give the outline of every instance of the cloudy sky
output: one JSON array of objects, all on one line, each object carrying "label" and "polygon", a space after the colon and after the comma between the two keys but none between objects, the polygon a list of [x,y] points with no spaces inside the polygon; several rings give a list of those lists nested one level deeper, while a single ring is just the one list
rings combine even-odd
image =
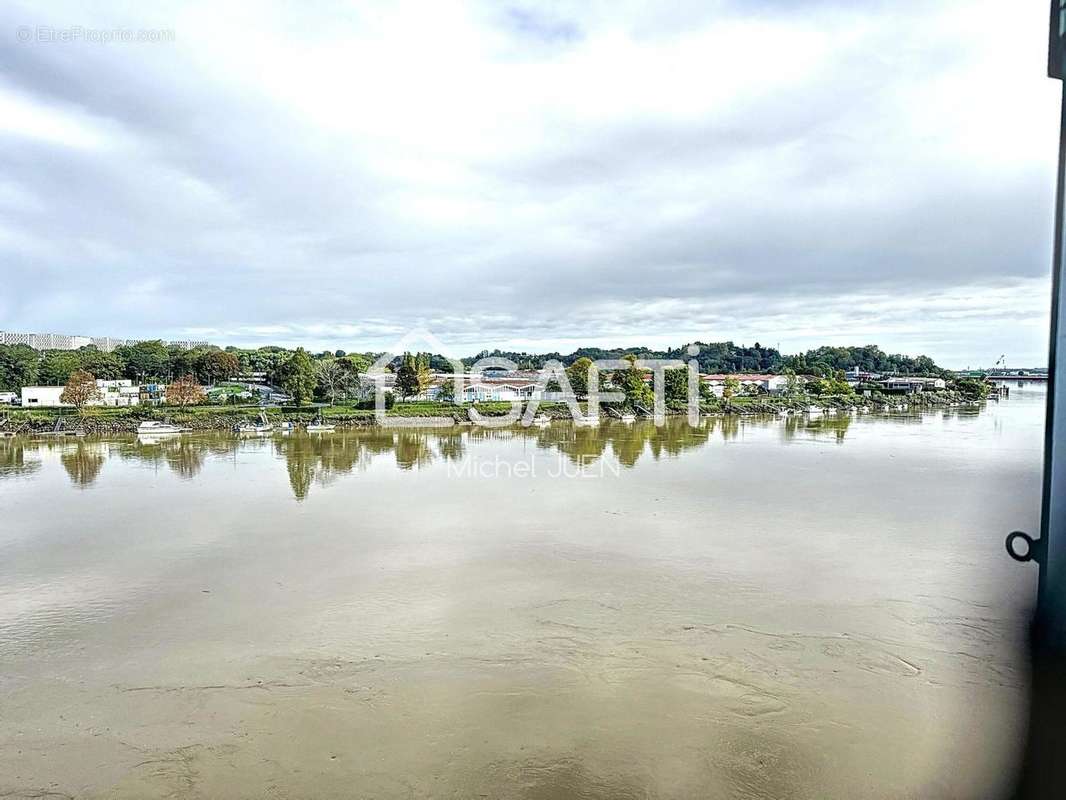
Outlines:
[{"label": "cloudy sky", "polygon": [[[0,329],[357,349],[381,349],[413,326],[425,327],[463,355],[487,347],[563,350],[586,345],[680,344],[695,339],[770,343],[790,352],[821,344],[879,344],[892,351],[928,354],[948,366],[988,364],[1005,352],[1008,364],[1044,364],[1059,86],[1045,77],[1046,0],[873,0],[701,0],[697,2],[519,2],[98,4],[2,4],[0,17]],[[164,41],[98,41],[111,29],[160,31]]]}]

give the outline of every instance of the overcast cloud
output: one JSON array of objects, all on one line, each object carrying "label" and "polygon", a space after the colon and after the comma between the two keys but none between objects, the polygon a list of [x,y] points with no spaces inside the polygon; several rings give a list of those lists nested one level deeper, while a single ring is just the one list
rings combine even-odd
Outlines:
[{"label": "overcast cloud", "polygon": [[[950,366],[988,364],[1005,352],[1011,365],[1044,364],[1059,85],[1045,78],[1046,0],[1002,0],[634,3],[599,3],[186,3],[3,4],[0,19],[0,328],[132,337],[205,338],[220,344],[302,344],[317,348],[378,349],[412,326],[427,327],[461,354],[489,347],[547,350],[586,345],[678,345],[694,339],[770,343],[790,352],[821,344],[880,344],[891,351],[923,352]],[[39,27],[72,28],[173,30],[173,42],[38,41]]]}]

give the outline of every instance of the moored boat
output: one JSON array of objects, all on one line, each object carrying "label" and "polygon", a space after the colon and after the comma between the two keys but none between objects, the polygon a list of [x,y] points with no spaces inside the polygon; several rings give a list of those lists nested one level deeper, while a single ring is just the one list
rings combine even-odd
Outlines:
[{"label": "moored boat", "polygon": [[274,426],[254,423],[242,423],[233,426],[233,432],[240,434],[262,434],[271,432]]},{"label": "moored boat", "polygon": [[182,428],[168,422],[152,421],[146,421],[139,424],[137,430],[138,435],[148,435],[177,434],[182,432]]},{"label": "moored boat", "polygon": [[305,426],[305,430],[310,433],[331,432],[335,430],[335,425],[327,423],[325,423],[320,413],[319,415],[313,422],[309,423]]}]

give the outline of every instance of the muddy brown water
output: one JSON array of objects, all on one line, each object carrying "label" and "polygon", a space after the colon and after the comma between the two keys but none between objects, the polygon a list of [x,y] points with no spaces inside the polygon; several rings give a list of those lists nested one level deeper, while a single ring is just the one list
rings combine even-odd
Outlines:
[{"label": "muddy brown water", "polygon": [[1013,769],[1025,720],[1019,617],[1034,595],[1034,571],[1007,560],[1002,543],[1007,530],[1037,528],[1043,391],[1027,386],[982,410],[772,419],[707,419],[695,430],[684,422],[576,428],[564,421],[526,430],[397,430],[247,438],[207,433],[160,440],[0,441],[0,794],[6,797],[233,798],[810,798],[985,797]]}]

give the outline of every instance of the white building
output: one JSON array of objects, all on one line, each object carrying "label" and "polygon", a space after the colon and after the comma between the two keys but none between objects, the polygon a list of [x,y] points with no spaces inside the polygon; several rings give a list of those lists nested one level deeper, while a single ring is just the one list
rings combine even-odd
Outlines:
[{"label": "white building", "polygon": [[117,348],[126,344],[126,340],[122,339],[117,339],[110,337],[93,337],[92,342],[97,348],[99,350],[105,352],[110,352]]},{"label": "white building", "polygon": [[27,346],[34,347],[33,342],[36,335],[28,333],[17,333],[0,331],[0,345],[13,346],[22,344]]},{"label": "white building", "polygon": [[165,344],[187,350],[195,349],[209,346],[208,341],[184,340],[175,340],[171,341],[167,341]]},{"label": "white building", "polygon": [[[105,380],[97,379],[96,384],[99,395],[97,399],[89,402],[88,405],[97,406],[122,407],[138,405],[140,401],[141,389],[129,380]],[[30,408],[51,407],[70,407],[71,404],[63,403],[60,398],[65,387],[61,386],[28,386],[21,389],[21,406]]]},{"label": "white building", "polygon": [[61,350],[73,350],[95,343],[91,337],[51,333],[24,333],[0,332],[0,344],[7,345],[24,344],[38,350],[56,349]]},{"label": "white building", "polygon": [[59,386],[26,386],[21,389],[21,405],[25,408],[50,407],[58,407],[71,405],[60,401],[60,397],[65,387]]},{"label": "white building", "polygon": [[754,386],[772,394],[779,393],[786,389],[788,380],[785,375],[755,374],[703,374],[699,377],[703,383],[707,385],[715,396],[723,397],[726,379],[735,379],[739,384],[742,392]]},{"label": "white building", "polygon": [[121,407],[138,405],[140,401],[140,387],[133,385],[132,381],[124,379],[118,380],[98,380],[95,381],[101,396],[100,404],[115,407]]},{"label": "white building", "polygon": [[946,388],[946,382],[943,378],[921,377],[912,377],[900,376],[883,380],[879,383],[885,390],[909,393],[913,393],[931,390],[937,390]]},{"label": "white building", "polygon": [[[38,350],[72,350],[91,345],[104,352],[109,352],[120,346],[131,345],[144,340],[130,340],[107,337],[94,337],[49,333],[17,333],[0,331],[0,345],[12,345],[23,344]],[[203,341],[180,340],[164,342],[164,344],[185,349],[192,349],[209,346],[209,342]]]},{"label": "white building", "polygon": [[[496,401],[530,400],[534,395],[537,387],[536,373],[517,373],[506,375],[486,374],[463,374],[458,376],[462,381],[462,396],[455,398],[461,403]],[[425,392],[413,399],[436,400],[445,384],[451,390],[457,375],[440,373],[433,376],[432,382]],[[394,379],[385,385],[391,389],[395,383]]]}]

